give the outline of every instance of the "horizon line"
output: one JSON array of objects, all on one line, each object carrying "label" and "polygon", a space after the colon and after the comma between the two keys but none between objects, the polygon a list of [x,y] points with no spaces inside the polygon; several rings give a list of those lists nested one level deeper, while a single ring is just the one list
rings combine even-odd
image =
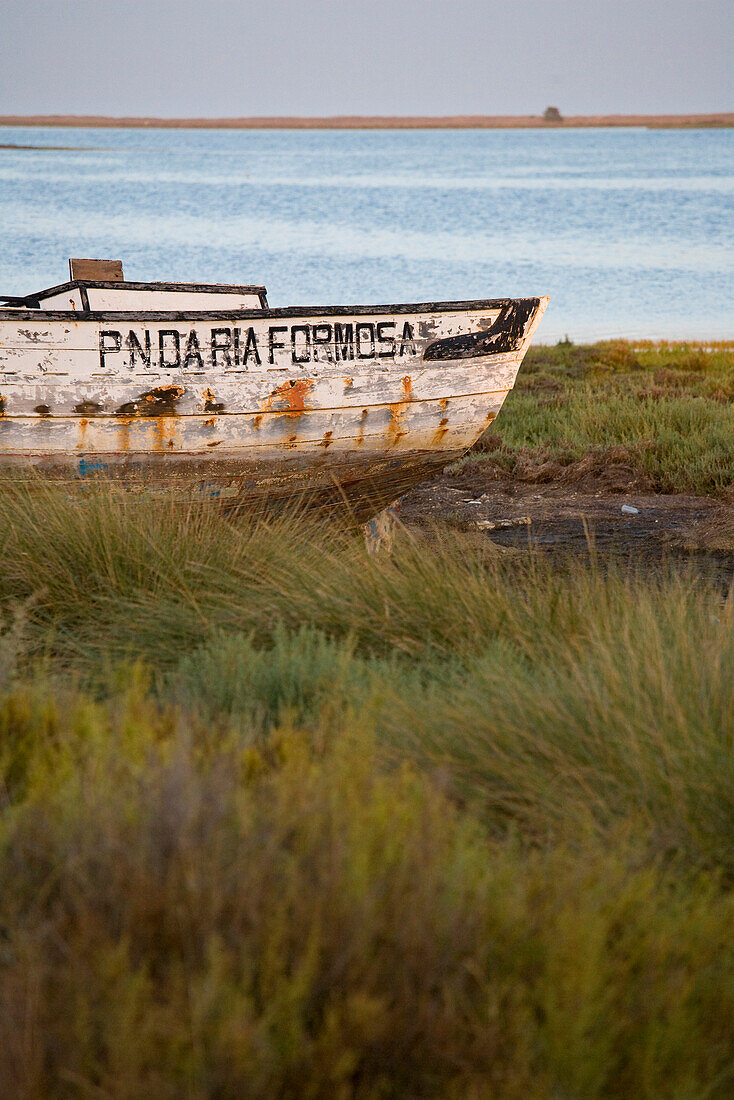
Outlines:
[{"label": "horizon line", "polygon": [[0,126],[21,126],[126,128],[317,129],[472,129],[537,128],[548,129],[641,126],[652,128],[685,127],[734,128],[734,112],[684,113],[571,115],[548,119],[541,115],[419,115],[235,116],[188,117],[51,114],[0,115]]}]

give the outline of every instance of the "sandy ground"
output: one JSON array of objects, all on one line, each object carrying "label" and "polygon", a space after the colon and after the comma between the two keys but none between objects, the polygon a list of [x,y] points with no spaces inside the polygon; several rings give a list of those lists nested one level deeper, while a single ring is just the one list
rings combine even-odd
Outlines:
[{"label": "sandy ground", "polygon": [[176,118],[51,115],[19,116],[14,115],[0,116],[0,126],[164,128],[289,129],[425,129],[448,128],[452,129],[475,128],[560,128],[626,126],[665,127],[734,127],[734,112],[719,112],[710,114],[680,115],[615,115],[569,116],[560,123],[546,123],[541,116],[496,116],[474,115],[448,116],[342,116],[320,117]]}]

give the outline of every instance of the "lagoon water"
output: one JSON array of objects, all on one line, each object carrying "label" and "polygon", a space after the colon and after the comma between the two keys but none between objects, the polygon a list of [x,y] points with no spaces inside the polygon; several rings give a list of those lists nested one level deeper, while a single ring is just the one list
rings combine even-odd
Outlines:
[{"label": "lagoon water", "polygon": [[266,283],[271,305],[377,303],[551,294],[551,303],[537,338],[550,343],[567,335],[575,341],[619,337],[734,339],[734,130],[591,129],[587,130],[279,131],[0,128],[0,143],[46,148],[0,149],[0,289],[9,294],[26,293],[66,279],[68,256],[123,258],[128,279]]}]

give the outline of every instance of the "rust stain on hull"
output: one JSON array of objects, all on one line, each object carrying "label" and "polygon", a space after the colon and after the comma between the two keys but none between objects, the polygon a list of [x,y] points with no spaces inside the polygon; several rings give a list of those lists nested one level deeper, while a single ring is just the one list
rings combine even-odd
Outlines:
[{"label": "rust stain on hull", "polygon": [[315,384],[313,380],[305,378],[291,379],[276,388],[265,400],[262,406],[264,410],[278,412],[287,417],[295,418],[299,417],[306,411],[311,408],[308,399]]},{"label": "rust stain on hull", "polygon": [[431,445],[436,446],[440,445],[444,437],[448,431],[448,417],[443,417],[440,421],[439,427],[434,436]]},{"label": "rust stain on hull", "polygon": [[406,412],[407,402],[399,402],[389,406],[390,408],[390,418],[386,432],[386,438],[388,447],[393,447],[408,434],[403,426],[403,418]]},{"label": "rust stain on hull", "polygon": [[76,449],[85,450],[87,428],[89,422],[87,418],[82,417],[79,421],[79,433],[80,439]]},{"label": "rust stain on hull", "polygon": [[119,441],[120,449],[123,454],[128,454],[130,447],[130,426],[131,422],[129,418],[124,418],[120,420],[119,427]]},{"label": "rust stain on hull", "polygon": [[360,418],[356,443],[357,447],[361,447],[364,442],[364,426],[368,416],[368,411],[365,407],[362,411]]},{"label": "rust stain on hull", "polygon": [[166,448],[174,450],[175,444],[176,422],[175,418],[168,416],[157,416],[154,421],[153,432],[154,443],[153,448],[156,451],[161,451]]}]

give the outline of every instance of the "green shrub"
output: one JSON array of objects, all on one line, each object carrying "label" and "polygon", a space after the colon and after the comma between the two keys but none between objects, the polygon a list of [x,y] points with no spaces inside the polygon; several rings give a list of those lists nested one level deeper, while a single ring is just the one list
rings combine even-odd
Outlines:
[{"label": "green shrub", "polygon": [[387,772],[375,766],[374,745],[362,733],[322,742],[283,728],[257,752],[235,738],[215,750],[204,729],[156,708],[133,692],[108,707],[68,697],[51,718],[28,720],[25,731],[40,756],[21,798],[3,817],[0,838],[0,923],[3,929],[0,987],[0,1094],[30,1097],[100,1094],[120,1096],[399,1096],[608,1097],[730,1094],[734,1047],[733,898],[706,877],[691,877],[653,862],[623,830],[608,849],[579,833],[573,846],[527,852],[515,840],[496,845],[424,775],[405,766]]}]

